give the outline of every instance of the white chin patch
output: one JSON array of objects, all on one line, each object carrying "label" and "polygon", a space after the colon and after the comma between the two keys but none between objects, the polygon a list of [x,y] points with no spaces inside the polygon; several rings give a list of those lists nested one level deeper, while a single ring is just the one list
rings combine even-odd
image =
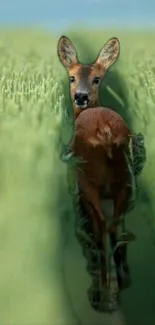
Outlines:
[{"label": "white chin patch", "polygon": [[83,105],[79,105],[77,104],[77,100],[75,100],[75,103],[77,107],[82,108],[82,109],[87,107],[88,106],[88,102],[86,100]]}]

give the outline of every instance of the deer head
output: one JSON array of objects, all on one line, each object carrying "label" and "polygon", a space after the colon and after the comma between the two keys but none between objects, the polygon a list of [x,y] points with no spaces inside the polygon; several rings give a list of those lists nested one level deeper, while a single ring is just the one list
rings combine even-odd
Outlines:
[{"label": "deer head", "polygon": [[90,107],[94,107],[99,106],[99,87],[104,76],[107,71],[116,61],[119,55],[120,51],[120,46],[117,37],[109,39],[107,43],[103,46],[98,55],[95,62],[90,65],[81,64],[79,61],[76,50],[72,42],[67,37],[63,36],[59,40],[57,50],[58,48],[58,55],[61,62],[68,72],[70,83],[70,92],[74,107],[75,117],[77,117],[82,110]]}]

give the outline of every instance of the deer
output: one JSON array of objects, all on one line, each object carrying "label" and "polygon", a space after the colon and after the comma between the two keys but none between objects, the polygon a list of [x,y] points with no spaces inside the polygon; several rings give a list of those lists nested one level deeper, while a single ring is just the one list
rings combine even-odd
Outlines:
[{"label": "deer", "polygon": [[[76,50],[70,39],[65,36],[63,36],[59,39],[57,48],[60,61],[66,69],[68,73],[70,84],[70,93],[73,105],[75,124],[75,131],[79,123],[83,123],[81,119],[85,119],[86,127],[85,132],[89,133],[89,129],[92,122],[94,125],[96,120],[100,114],[95,115],[98,111],[98,108],[102,109],[105,115],[105,108],[100,106],[99,94],[99,90],[101,83],[110,67],[116,62],[120,54],[120,45],[119,41],[115,36],[107,41],[100,50],[96,60],[91,64],[84,64],[80,63]],[[114,161],[115,163],[109,173],[112,174],[116,168],[117,154],[122,158],[117,160],[122,164],[127,167],[122,153],[122,147],[121,142],[118,142],[118,149],[115,142],[115,148],[108,145],[106,149],[107,151],[105,157],[105,147],[101,155],[103,154],[103,171],[105,167],[105,160],[111,163]],[[104,219],[100,207],[99,193],[97,191],[98,211],[96,211],[96,207],[92,207],[94,200],[94,196],[91,194],[91,200],[87,206],[85,199],[81,199],[81,204],[91,217],[93,214],[92,221],[95,216],[94,210],[99,224],[101,222],[104,233]],[[119,269],[122,262],[124,272],[129,279],[129,269],[127,261],[127,256],[126,245],[124,248],[115,252],[114,256],[115,262]],[[98,143],[100,136],[102,137],[101,126],[99,133],[93,134],[92,152],[96,152],[95,156],[91,155],[92,163],[89,159],[90,165],[94,163],[95,167],[95,160],[99,155],[101,144]],[[108,114],[112,117],[112,121],[114,121],[114,126],[116,125],[116,121],[122,125],[123,129],[127,131],[128,136],[132,133],[122,120],[120,116],[112,115],[108,109]],[[129,175],[127,171],[121,190],[122,192],[120,201],[123,201],[123,195],[125,195],[124,201],[127,200],[127,193],[129,196],[129,189],[125,183],[125,179],[127,183]],[[119,203],[119,198],[115,198],[116,208],[114,214],[115,215],[122,213],[121,208],[122,203]],[[116,231],[115,226],[111,232],[111,239],[113,248],[117,242],[116,237]],[[79,187],[81,193],[81,197],[85,197],[84,193],[85,193],[83,181],[80,178]],[[136,136],[132,134],[133,150],[136,150]],[[78,154],[80,149],[76,150],[71,140],[70,148]],[[118,273],[118,281],[121,288],[122,285],[122,279]],[[109,138],[112,130],[107,127],[106,131]],[[100,178],[100,183],[104,186],[105,185],[101,173]],[[93,227],[96,234],[98,228],[93,222]],[[125,146],[127,146],[129,137],[125,137]],[[119,213],[117,210],[117,206],[120,204]],[[121,134],[121,131],[118,131],[118,138]],[[91,122],[90,117],[94,120]],[[98,233],[99,239],[101,234]],[[110,110],[114,111],[114,107]],[[119,169],[118,175],[121,173]],[[93,188],[91,193],[94,193]],[[113,200],[115,195],[113,194]]]}]

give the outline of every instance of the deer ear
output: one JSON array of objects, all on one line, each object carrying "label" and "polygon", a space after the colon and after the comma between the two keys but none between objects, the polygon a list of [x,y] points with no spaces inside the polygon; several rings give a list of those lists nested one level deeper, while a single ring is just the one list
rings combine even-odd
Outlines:
[{"label": "deer ear", "polygon": [[96,63],[100,64],[103,68],[105,70],[109,69],[115,62],[119,56],[120,52],[120,44],[118,39],[116,38],[111,38],[103,47],[100,51],[98,57],[96,61]]},{"label": "deer ear", "polygon": [[58,55],[61,62],[66,68],[70,68],[72,64],[78,63],[77,53],[76,52],[75,48],[72,43],[67,37],[63,36],[59,39],[58,43],[57,48]]}]

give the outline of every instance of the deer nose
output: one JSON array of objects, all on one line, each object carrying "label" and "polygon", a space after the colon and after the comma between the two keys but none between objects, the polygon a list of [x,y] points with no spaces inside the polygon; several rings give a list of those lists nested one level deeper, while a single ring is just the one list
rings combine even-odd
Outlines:
[{"label": "deer nose", "polygon": [[75,92],[75,100],[79,100],[84,101],[86,100],[87,102],[88,98],[88,94],[86,93],[77,92],[76,94]]},{"label": "deer nose", "polygon": [[86,93],[79,92],[75,93],[75,100],[77,104],[77,105],[82,106],[88,103],[89,100],[88,95],[87,93]]}]

